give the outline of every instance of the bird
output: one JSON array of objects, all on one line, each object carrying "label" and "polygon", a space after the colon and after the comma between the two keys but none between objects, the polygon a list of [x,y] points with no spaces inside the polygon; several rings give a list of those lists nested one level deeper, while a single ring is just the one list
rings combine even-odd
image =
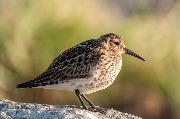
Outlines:
[{"label": "bird", "polygon": [[[97,111],[98,109],[84,94],[89,94],[106,88],[111,85],[116,78],[121,69],[122,63],[122,55],[127,54],[135,57],[141,59],[139,60],[146,61],[142,57],[137,54],[126,47],[123,42],[123,38],[113,33],[107,33],[109,34],[102,35],[96,39],[91,39],[78,44],[73,47],[66,50],[61,54],[53,60],[53,61],[45,71],[34,79],[21,84],[17,85],[17,88],[40,88],[49,89],[66,90],[74,92],[77,96],[83,108],[87,110],[91,108],[93,111]],[[85,106],[84,99],[89,105],[90,106]]]}]

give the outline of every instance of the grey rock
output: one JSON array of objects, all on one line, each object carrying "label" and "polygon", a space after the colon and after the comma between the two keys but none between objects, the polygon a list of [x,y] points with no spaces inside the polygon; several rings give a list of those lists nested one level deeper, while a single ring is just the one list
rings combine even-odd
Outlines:
[{"label": "grey rock", "polygon": [[12,101],[6,100],[2,99],[4,100],[0,100],[0,119],[110,119],[108,118],[115,119],[141,119],[141,118],[130,114],[124,113],[111,109],[104,109],[106,112],[106,114],[103,114],[98,112],[94,112],[82,109],[81,107],[75,106],[70,106],[66,105],[64,106],[56,105],[38,104],[14,102]]}]

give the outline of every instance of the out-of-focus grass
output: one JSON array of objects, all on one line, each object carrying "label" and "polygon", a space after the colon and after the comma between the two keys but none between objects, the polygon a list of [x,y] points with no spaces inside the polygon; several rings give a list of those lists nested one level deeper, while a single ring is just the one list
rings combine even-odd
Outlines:
[{"label": "out-of-focus grass", "polygon": [[124,42],[128,48],[139,54],[147,60],[144,62],[126,55],[123,56],[123,65],[120,73],[114,84],[105,90],[88,95],[88,96],[94,103],[103,107],[112,107],[121,111],[131,113],[147,119],[155,118],[162,119],[171,118],[176,119],[180,118],[180,92],[180,79],[180,55],[179,41],[180,33],[180,2],[170,1],[158,2],[154,0],[150,2],[147,0],[143,1],[135,0],[136,2],[128,0],[126,2],[117,0],[111,1],[106,0],[102,1],[77,1],[73,0],[70,2],[64,0],[58,1],[54,0],[50,2],[46,1],[19,1],[1,0],[0,3],[0,98],[4,98],[16,101],[55,104],[66,104],[81,105],[74,93],[66,91],[35,89],[15,89],[16,85],[32,79],[45,70],[54,58],[67,49],[81,42],[92,38],[96,38],[103,34],[111,32],[121,35],[124,39]]}]

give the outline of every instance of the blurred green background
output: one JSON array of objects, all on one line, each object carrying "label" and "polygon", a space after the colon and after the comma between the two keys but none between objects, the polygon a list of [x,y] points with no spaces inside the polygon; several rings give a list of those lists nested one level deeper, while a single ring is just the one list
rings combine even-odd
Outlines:
[{"label": "blurred green background", "polygon": [[94,1],[73,0],[69,1],[63,0],[53,0],[49,1],[41,0],[0,0],[0,98],[23,102],[34,103],[42,103],[64,105],[80,105],[80,102],[74,93],[66,91],[38,89],[16,89],[16,85],[32,79],[45,70],[56,56],[57,56],[65,50],[83,41],[93,38],[98,38],[100,35],[112,32],[121,36],[124,38],[124,42],[128,48],[142,56],[147,61],[142,61],[127,55],[123,55],[123,63],[122,70],[113,84],[106,89],[86,96],[95,104],[104,107],[110,108],[140,116],[145,119],[180,119],[180,70],[180,0],[100,0]]}]

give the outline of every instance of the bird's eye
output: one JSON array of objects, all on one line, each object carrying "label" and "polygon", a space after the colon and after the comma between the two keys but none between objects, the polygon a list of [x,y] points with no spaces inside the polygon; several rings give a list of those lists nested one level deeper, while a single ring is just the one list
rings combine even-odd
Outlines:
[{"label": "bird's eye", "polygon": [[114,42],[115,45],[119,45],[119,42]]}]

